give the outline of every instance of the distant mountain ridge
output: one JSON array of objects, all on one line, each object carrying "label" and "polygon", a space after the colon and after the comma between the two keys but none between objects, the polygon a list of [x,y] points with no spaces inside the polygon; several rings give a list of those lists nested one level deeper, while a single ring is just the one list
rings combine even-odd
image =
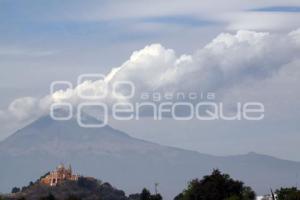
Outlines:
[{"label": "distant mountain ridge", "polygon": [[77,172],[109,182],[129,193],[139,192],[144,187],[152,188],[155,182],[159,182],[159,190],[168,200],[180,192],[192,178],[200,177],[211,172],[213,168],[218,168],[227,173],[231,174],[233,178],[241,180],[261,194],[267,193],[270,187],[290,186],[296,183],[296,174],[300,172],[300,162],[282,160],[269,156],[253,153],[235,156],[213,156],[196,152],[161,145],[134,138],[123,132],[107,126],[99,129],[93,128],[83,128],[78,126],[76,119],[65,121],[53,121],[50,116],[45,116],[18,131],[0,143],[0,192],[9,192],[13,186],[26,185],[29,181],[34,180],[42,174],[53,169],[59,162],[71,163]]}]

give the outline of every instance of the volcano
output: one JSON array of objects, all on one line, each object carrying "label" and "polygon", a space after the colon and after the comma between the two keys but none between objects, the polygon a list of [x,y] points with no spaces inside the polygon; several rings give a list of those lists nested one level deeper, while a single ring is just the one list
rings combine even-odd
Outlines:
[{"label": "volcano", "polygon": [[[217,168],[223,172],[228,173],[234,178],[241,180],[251,187],[259,194],[267,193],[270,187],[275,188],[283,186],[293,186],[296,182],[296,174],[300,172],[300,163],[296,162],[278,159],[270,156],[255,153],[233,156],[214,156],[177,148],[165,146],[134,138],[123,132],[108,126],[101,128],[83,128],[79,126],[75,118],[67,121],[55,121],[49,116],[44,116],[13,134],[0,143],[0,192],[9,192],[12,187],[26,185],[52,169],[60,163],[72,164],[74,170],[86,176],[91,176],[109,182],[128,193],[140,192],[145,187],[153,189],[155,183],[159,183],[158,191],[167,199],[171,199],[185,188],[188,182],[194,178],[200,178]],[[94,120],[91,116],[90,120]]]}]

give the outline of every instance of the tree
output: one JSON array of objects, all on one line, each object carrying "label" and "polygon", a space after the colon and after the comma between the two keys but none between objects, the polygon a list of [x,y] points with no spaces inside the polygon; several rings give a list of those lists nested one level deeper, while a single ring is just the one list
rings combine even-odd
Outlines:
[{"label": "tree", "polygon": [[183,193],[181,193],[177,195],[174,199],[175,200],[182,200],[184,196],[183,197]]},{"label": "tree", "polygon": [[140,198],[140,200],[150,200],[151,193],[150,192],[150,191],[145,188],[144,188],[141,193]]},{"label": "tree", "polygon": [[243,195],[243,200],[251,200],[256,198],[256,194],[255,193],[252,189],[251,187],[245,186],[244,188],[243,186],[242,197]]},{"label": "tree", "polygon": [[98,184],[98,181],[95,179],[90,179],[83,177],[79,177],[77,181],[78,186],[84,188],[89,189],[96,188]]},{"label": "tree", "polygon": [[13,187],[11,193],[16,193],[20,192],[20,188],[16,187]]},{"label": "tree", "polygon": [[65,200],[81,200],[81,198],[74,196],[76,195],[71,195]]},{"label": "tree", "polygon": [[175,197],[175,200],[254,200],[256,196],[252,189],[249,187],[244,186],[243,182],[234,180],[227,174],[223,174],[218,170],[214,170],[211,175],[204,176],[202,180],[196,179],[192,180],[188,185],[187,189],[186,189],[180,194]]},{"label": "tree", "polygon": [[134,193],[136,194],[130,194],[128,197],[129,200],[140,200],[140,194],[138,193]]},{"label": "tree", "polygon": [[34,184],[31,180],[29,183],[29,187],[33,186]]},{"label": "tree", "polygon": [[277,198],[277,200],[300,200],[300,190],[299,190],[295,187],[291,187],[293,188],[282,188],[278,190],[276,190],[276,193],[275,191]]},{"label": "tree", "polygon": [[159,194],[153,194],[155,195],[151,195],[150,200],[162,200],[162,196]]},{"label": "tree", "polygon": [[49,195],[40,199],[41,200],[55,200],[56,199],[54,195],[50,193]]},{"label": "tree", "polygon": [[[148,189],[144,188],[139,196],[139,200],[162,200],[162,196],[160,194],[156,194],[152,195]],[[131,199],[134,199],[138,196],[134,195],[136,196],[131,196]]]}]

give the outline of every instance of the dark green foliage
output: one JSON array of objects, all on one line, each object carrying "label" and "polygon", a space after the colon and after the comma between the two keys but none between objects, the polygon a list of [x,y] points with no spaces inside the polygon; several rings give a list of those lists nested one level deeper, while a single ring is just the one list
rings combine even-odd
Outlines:
[{"label": "dark green foliage", "polygon": [[246,200],[251,200],[256,198],[256,194],[255,193],[252,189],[251,187],[245,186],[244,185],[242,192],[242,194],[243,200],[245,199]]},{"label": "dark green foliage", "polygon": [[138,193],[134,194],[130,194],[128,197],[129,200],[140,200],[140,194]]},{"label": "dark green foliage", "polygon": [[140,200],[149,200],[151,196],[151,195],[150,191],[145,188],[144,188],[141,193],[140,198]]},{"label": "dark green foliage", "polygon": [[25,192],[28,188],[28,186],[24,186],[21,188],[21,192]]},{"label": "dark green foliage", "polygon": [[93,179],[91,180],[87,178],[83,177],[79,177],[77,181],[78,186],[84,188],[91,189],[97,187],[97,183],[98,184],[96,180]]},{"label": "dark green foliage", "polygon": [[255,200],[255,194],[250,187],[245,187],[243,183],[239,181],[233,180],[230,176],[226,174],[222,174],[219,170],[214,170],[211,175],[203,177],[203,180],[196,179],[192,180],[189,184],[187,189],[180,194],[175,197],[176,200]]},{"label": "dark green foliage", "polygon": [[162,196],[159,194],[153,194],[155,195],[151,195],[150,199],[153,200],[162,200]]},{"label": "dark green foliage", "polygon": [[71,195],[65,200],[80,200],[82,199],[73,195]]},{"label": "dark green foliage", "polygon": [[22,192],[26,191],[26,190],[34,185],[34,182],[30,181],[28,185],[29,186],[23,186],[21,189],[17,187],[13,187],[11,193],[15,193]]},{"label": "dark green foliage", "polygon": [[127,198],[124,191],[117,189],[113,187],[108,183],[102,183],[98,180],[90,177],[82,177],[77,181],[65,181],[53,187],[48,186],[44,184],[40,184],[39,182],[34,183],[29,186],[23,187],[23,192],[16,193],[14,196],[9,197],[9,200],[17,200],[21,197],[24,197],[29,200],[79,200],[127,200]]},{"label": "dark green foliage", "polygon": [[183,193],[181,193],[177,195],[174,199],[175,200],[182,200],[184,196],[183,197]]},{"label": "dark green foliage", "polygon": [[48,196],[40,198],[40,200],[56,200],[55,196],[54,195],[50,193]]},{"label": "dark green foliage", "polygon": [[295,187],[291,187],[293,188],[282,188],[278,190],[276,190],[277,200],[300,200],[300,190],[299,190]]},{"label": "dark green foliage", "polygon": [[34,185],[34,184],[31,180],[29,183],[29,187]]},{"label": "dark green foliage", "polygon": [[160,194],[156,194],[152,195],[149,190],[148,190],[145,188],[144,188],[141,193],[139,198],[137,199],[142,200],[162,200],[162,196]]},{"label": "dark green foliage", "polygon": [[20,188],[16,187],[13,187],[11,193],[16,193],[20,192]]}]

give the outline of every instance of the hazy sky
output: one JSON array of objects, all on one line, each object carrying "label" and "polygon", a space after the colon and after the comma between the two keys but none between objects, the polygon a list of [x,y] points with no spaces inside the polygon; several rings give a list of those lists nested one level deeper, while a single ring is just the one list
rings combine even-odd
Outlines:
[{"label": "hazy sky", "polygon": [[[300,43],[300,0],[247,0],[243,1],[231,0],[222,2],[215,0],[203,1],[189,0],[149,1],[143,0],[121,1],[83,0],[0,0],[0,140],[6,137],[14,130],[34,119],[30,117],[32,107],[25,107],[48,94],[51,82],[55,80],[67,80],[74,83],[81,73],[108,73],[115,67],[123,67],[122,72],[115,79],[124,77],[137,82],[144,90],[152,90],[151,85],[146,83],[159,76],[168,77],[172,81],[158,82],[162,88],[173,87],[186,90],[216,89],[222,101],[229,102],[255,100],[263,102],[266,107],[266,116],[264,120],[256,123],[244,122],[201,122],[194,120],[179,123],[170,119],[160,122],[156,122],[146,119],[136,122],[112,122],[112,126],[125,130],[133,136],[165,144],[217,155],[239,154],[252,151],[300,161],[299,149],[300,89],[299,49]],[[178,63],[183,66],[176,76],[171,74],[173,63]],[[22,99],[16,103],[15,99],[31,96],[36,100]],[[135,57],[144,68],[136,68]],[[27,116],[14,113],[23,109]],[[198,70],[197,65],[205,65],[208,67]],[[131,56],[134,51],[138,51],[136,56]]]}]

